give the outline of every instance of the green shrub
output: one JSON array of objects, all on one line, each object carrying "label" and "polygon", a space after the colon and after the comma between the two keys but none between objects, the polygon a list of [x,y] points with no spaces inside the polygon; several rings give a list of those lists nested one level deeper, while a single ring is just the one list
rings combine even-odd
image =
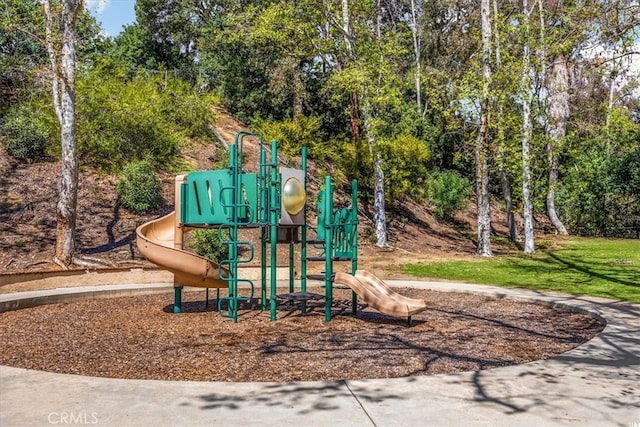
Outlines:
[{"label": "green shrub", "polygon": [[428,175],[427,165],[430,158],[430,152],[426,143],[409,134],[401,134],[389,139],[381,139],[380,146],[386,185],[386,197],[392,202],[407,196],[419,200],[423,198],[423,188]]},{"label": "green shrub", "polygon": [[117,191],[119,199],[124,207],[133,212],[140,214],[147,213],[160,207],[162,203],[161,189],[161,181],[155,176],[155,171],[151,163],[147,161],[141,161],[128,164],[123,170],[123,174],[117,186]]},{"label": "green shrub", "polygon": [[[190,238],[189,247],[197,254],[219,263],[228,258],[228,246],[220,240],[218,229],[197,229],[192,232]],[[222,238],[226,239],[228,235],[224,230],[222,233]]]},{"label": "green shrub", "polygon": [[433,208],[434,216],[439,219],[450,219],[456,211],[464,208],[471,193],[471,186],[468,180],[457,172],[448,170],[435,173],[429,180],[427,194]]},{"label": "green shrub", "polygon": [[19,106],[9,112],[5,118],[0,130],[0,134],[3,138],[5,147],[7,153],[14,158],[31,162],[41,160],[47,156],[45,154],[49,143],[51,130],[42,118],[37,115],[37,113],[27,106]]},{"label": "green shrub", "polygon": [[84,164],[90,164],[107,171],[120,170],[125,164],[150,158],[156,168],[167,170],[177,167],[181,147],[189,142],[189,138],[202,138],[206,141],[213,134],[210,127],[215,118],[211,105],[216,101],[211,95],[200,95],[186,84],[174,78],[166,77],[163,73],[151,75],[142,74],[127,80],[98,68],[80,76],[78,83],[78,141],[79,153]]},{"label": "green shrub", "polygon": [[327,143],[325,136],[321,128],[322,122],[319,117],[308,117],[300,115],[293,119],[287,119],[280,121],[269,121],[257,119],[253,122],[253,127],[263,135],[265,141],[269,142],[274,139],[278,141],[278,148],[286,154],[290,156],[298,155],[303,146],[307,147],[309,157],[319,160],[328,160],[337,158],[337,153],[339,150],[339,146]]}]

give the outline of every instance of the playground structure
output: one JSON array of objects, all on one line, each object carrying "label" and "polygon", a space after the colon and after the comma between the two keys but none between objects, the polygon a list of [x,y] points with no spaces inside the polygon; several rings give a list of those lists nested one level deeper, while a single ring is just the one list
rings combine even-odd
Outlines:
[{"label": "playground structure", "polygon": [[[240,302],[254,299],[255,285],[252,280],[240,277],[240,265],[252,262],[256,253],[253,242],[238,239],[240,230],[247,228],[260,228],[260,298],[262,310],[270,309],[270,320],[275,321],[278,300],[300,300],[302,312],[306,310],[306,300],[325,298],[325,321],[331,321],[334,283],[345,285],[352,289],[352,313],[356,315],[358,297],[374,308],[386,314],[406,317],[411,324],[411,315],[427,309],[424,300],[413,300],[397,294],[372,274],[358,270],[357,201],[357,182],[353,180],[350,206],[334,209],[333,188],[330,176],[325,177],[324,188],[317,193],[317,226],[313,227],[307,223],[307,163],[306,146],[301,150],[301,169],[278,167],[277,142],[271,142],[269,161],[267,147],[258,133],[239,132],[229,150],[228,169],[193,172],[177,176],[175,182],[175,211],[163,217],[144,224],[137,228],[137,245],[142,254],[150,261],[174,273],[174,312],[179,313],[182,309],[182,290],[184,286],[212,288],[227,289],[227,296],[217,298],[219,314],[237,321]],[[197,228],[217,229],[218,239],[228,247],[228,258],[218,263],[184,249],[185,234]],[[289,245],[289,293],[277,295],[277,247],[280,243]],[[243,170],[244,157],[243,144],[246,137],[259,138],[259,173],[248,173]],[[323,281],[325,296],[307,292],[307,279]],[[295,281],[295,245],[300,245],[300,282],[297,290]],[[309,261],[325,263],[323,274],[306,274]],[[351,273],[339,272],[334,274],[334,262],[349,262]],[[321,255],[307,256],[308,247],[319,251]],[[240,287],[249,289],[250,296],[239,296]]]}]

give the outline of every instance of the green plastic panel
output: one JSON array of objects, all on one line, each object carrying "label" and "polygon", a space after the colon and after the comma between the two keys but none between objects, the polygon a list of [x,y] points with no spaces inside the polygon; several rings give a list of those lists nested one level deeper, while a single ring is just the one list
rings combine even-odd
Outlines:
[{"label": "green plastic panel", "polygon": [[335,210],[334,217],[334,234],[333,238],[334,246],[334,256],[342,258],[347,258],[352,259],[357,256],[357,223],[352,222],[352,214],[351,209],[345,208]]},{"label": "green plastic panel", "polygon": [[200,171],[189,173],[186,180],[181,189],[181,223],[187,225],[198,225],[202,226],[228,224],[233,223],[233,206],[237,208],[237,223],[251,223],[256,221],[257,203],[257,174],[239,174],[238,192],[233,185],[233,177],[228,170],[215,170],[213,171]]}]

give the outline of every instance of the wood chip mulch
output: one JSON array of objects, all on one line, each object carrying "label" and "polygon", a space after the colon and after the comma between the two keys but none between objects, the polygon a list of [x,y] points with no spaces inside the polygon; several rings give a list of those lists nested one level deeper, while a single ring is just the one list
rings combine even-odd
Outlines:
[{"label": "wood chip mulch", "polygon": [[[45,371],[103,377],[139,379],[211,381],[302,381],[405,377],[487,369],[547,358],[563,353],[590,339],[603,329],[603,325],[589,315],[532,303],[474,295],[405,288],[398,291],[407,296],[426,299],[430,308],[414,317],[412,326],[408,326],[405,319],[388,317],[360,305],[357,318],[351,315],[351,292],[334,289],[333,321],[324,322],[324,301],[308,301],[306,314],[302,314],[296,303],[281,302],[278,307],[278,321],[270,322],[268,311],[262,313],[255,303],[241,307],[238,323],[218,315],[215,299],[205,306],[204,290],[184,293],[183,313],[174,315],[171,294],[93,300],[43,306],[0,314],[0,335],[3,341],[0,364]],[[322,295],[323,289],[309,289]]]}]

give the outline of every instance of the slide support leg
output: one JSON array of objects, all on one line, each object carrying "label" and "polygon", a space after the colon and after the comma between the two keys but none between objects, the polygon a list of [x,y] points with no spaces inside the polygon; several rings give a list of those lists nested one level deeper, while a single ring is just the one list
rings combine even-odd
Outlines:
[{"label": "slide support leg", "polygon": [[174,287],[174,313],[181,313],[182,311],[182,291],[183,287]]}]

